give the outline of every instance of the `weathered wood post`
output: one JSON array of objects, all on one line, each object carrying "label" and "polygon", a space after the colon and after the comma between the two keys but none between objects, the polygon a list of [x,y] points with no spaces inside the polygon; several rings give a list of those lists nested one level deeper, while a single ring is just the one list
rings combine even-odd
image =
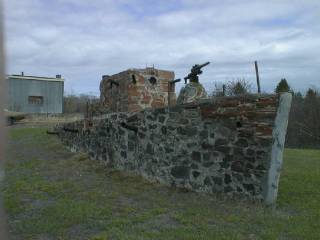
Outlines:
[{"label": "weathered wood post", "polygon": [[258,68],[258,64],[256,60],[255,62],[255,67],[256,77],[258,90],[259,95],[261,93],[260,84],[259,73]]},{"label": "weathered wood post", "polygon": [[224,83],[222,86],[222,91],[224,97],[226,94],[226,85]]}]

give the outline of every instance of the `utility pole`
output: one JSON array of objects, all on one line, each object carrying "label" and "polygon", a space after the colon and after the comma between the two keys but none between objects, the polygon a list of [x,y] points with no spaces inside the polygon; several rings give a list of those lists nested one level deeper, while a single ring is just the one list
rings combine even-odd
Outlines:
[{"label": "utility pole", "polygon": [[222,93],[224,97],[226,94],[226,85],[224,83],[222,86]]},{"label": "utility pole", "polygon": [[87,100],[86,105],[86,109],[85,118],[88,119],[89,117],[89,100]]},{"label": "utility pole", "polygon": [[256,60],[255,63],[255,68],[257,83],[258,91],[259,95],[261,93],[260,84],[259,73],[258,68],[258,64]]}]

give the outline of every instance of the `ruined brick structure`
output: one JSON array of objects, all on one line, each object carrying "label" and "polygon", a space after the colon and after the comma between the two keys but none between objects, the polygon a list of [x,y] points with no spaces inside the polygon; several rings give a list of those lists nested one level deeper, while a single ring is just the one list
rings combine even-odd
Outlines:
[{"label": "ruined brick structure", "polygon": [[167,106],[169,101],[169,105],[174,105],[176,101],[175,90],[174,85],[170,85],[169,82],[174,79],[174,72],[170,71],[161,70],[153,68],[148,68],[144,69],[130,69],[111,76],[103,76],[100,86],[100,99],[102,107],[103,107],[112,112],[134,112],[149,108],[158,108]]},{"label": "ruined brick structure", "polygon": [[[282,162],[282,155],[291,101],[291,94],[286,93],[281,95],[258,95],[234,97],[223,97],[198,101],[169,108],[148,109],[133,113],[111,113],[99,118],[94,119],[93,124],[89,129],[85,127],[84,121],[79,121],[57,126],[56,130],[65,145],[76,151],[80,150],[87,152],[92,159],[97,159],[111,167],[141,175],[150,180],[173,186],[191,189],[198,192],[217,193],[222,193],[233,196],[243,195],[253,199],[262,200],[269,205],[276,201],[279,180]],[[130,76],[131,72],[124,72]],[[140,81],[143,82],[142,75]]]}]

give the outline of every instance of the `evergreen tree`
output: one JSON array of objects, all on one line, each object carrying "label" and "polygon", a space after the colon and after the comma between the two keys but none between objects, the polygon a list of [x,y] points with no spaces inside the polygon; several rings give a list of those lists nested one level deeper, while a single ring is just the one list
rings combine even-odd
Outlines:
[{"label": "evergreen tree", "polygon": [[284,77],[278,84],[275,90],[276,93],[285,92],[289,92],[291,90],[289,85],[288,84],[286,79]]},{"label": "evergreen tree", "polygon": [[309,88],[304,96],[299,92],[294,93],[293,96],[288,125],[286,139],[286,146],[290,147],[301,148],[320,148],[320,96],[319,91],[315,88]]}]

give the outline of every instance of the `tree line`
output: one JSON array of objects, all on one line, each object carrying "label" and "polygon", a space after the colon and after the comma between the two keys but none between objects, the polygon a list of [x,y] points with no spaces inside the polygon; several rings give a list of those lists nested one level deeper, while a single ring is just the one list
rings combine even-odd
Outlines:
[{"label": "tree line", "polygon": [[302,148],[319,148],[320,146],[320,96],[319,92],[315,89],[309,88],[304,96],[299,92],[293,92],[293,98],[289,118],[287,134],[286,139],[286,143],[287,147]]},{"label": "tree line", "polygon": [[63,100],[63,112],[66,113],[81,113],[86,114],[86,111],[87,113],[89,107],[92,107],[92,105],[97,105],[99,102],[99,98],[93,95],[85,94],[75,95],[77,94],[65,94]]}]

